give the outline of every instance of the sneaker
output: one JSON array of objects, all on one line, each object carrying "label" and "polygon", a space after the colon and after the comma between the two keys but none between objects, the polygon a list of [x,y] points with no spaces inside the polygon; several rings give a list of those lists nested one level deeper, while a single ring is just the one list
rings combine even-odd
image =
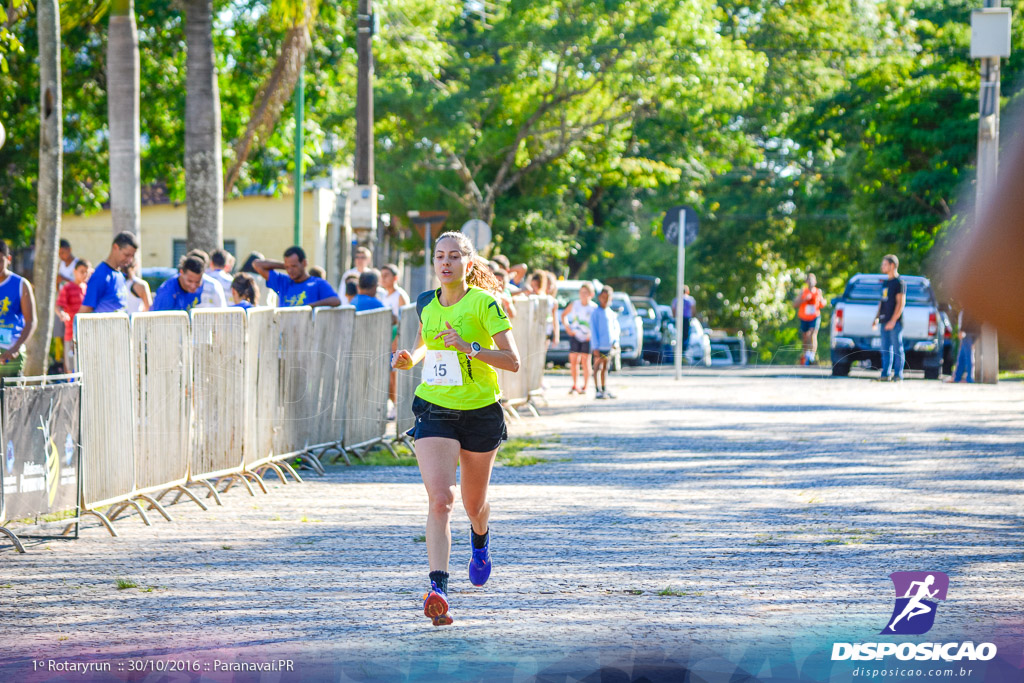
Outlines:
[{"label": "sneaker", "polygon": [[431,588],[424,596],[424,615],[432,619],[433,626],[449,625],[454,622],[451,616],[448,612],[449,606],[446,594],[440,591],[435,583],[431,581]]},{"label": "sneaker", "polygon": [[606,398],[605,392],[600,391],[596,391],[595,395],[595,399],[602,399]]},{"label": "sneaker", "polygon": [[581,393],[577,387],[573,386],[569,391],[569,395],[572,395]]},{"label": "sneaker", "polygon": [[[483,586],[488,579],[491,572],[492,565],[489,555],[489,535],[488,540],[484,547],[479,549],[472,548],[472,557],[468,566],[468,572],[471,583],[475,586]],[[471,533],[471,548],[472,546],[472,531]]]},{"label": "sneaker", "polygon": [[606,389],[603,393],[603,398],[608,399],[615,399],[616,397],[613,393],[607,390]]}]

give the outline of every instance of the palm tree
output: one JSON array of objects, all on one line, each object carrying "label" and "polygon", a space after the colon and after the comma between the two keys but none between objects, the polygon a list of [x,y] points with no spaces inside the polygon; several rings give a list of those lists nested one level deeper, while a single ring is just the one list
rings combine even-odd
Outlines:
[{"label": "palm tree", "polygon": [[212,0],[183,0],[185,23],[187,56],[184,171],[185,169],[188,249],[199,248],[208,252],[222,247],[223,235],[223,199],[220,102],[212,34],[213,22]]},{"label": "palm tree", "polygon": [[110,162],[110,200],[114,235],[124,230],[140,236],[141,175],[140,166],[140,120],[139,116],[140,78],[138,35],[135,18],[133,0],[111,0],[108,30],[107,63],[107,83]]},{"label": "palm tree", "polygon": [[61,218],[62,136],[62,118],[60,13],[58,0],[38,0],[36,6],[38,38],[40,94],[40,137],[37,218],[33,280],[35,287],[38,326],[36,332],[27,343],[26,375],[45,374],[53,323],[55,298],[54,282],[56,278],[58,257],[57,252]]}]

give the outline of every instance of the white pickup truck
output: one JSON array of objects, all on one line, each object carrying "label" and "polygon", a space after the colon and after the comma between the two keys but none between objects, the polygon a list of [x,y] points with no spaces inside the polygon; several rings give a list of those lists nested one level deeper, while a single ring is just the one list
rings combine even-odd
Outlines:
[{"label": "white pickup truck", "polygon": [[[878,329],[871,328],[881,296],[881,286],[887,276],[882,274],[855,274],[848,282],[842,296],[832,300],[833,311],[830,329],[830,345],[833,376],[847,376],[854,361],[866,361],[876,368],[881,367],[880,337]],[[900,275],[907,287],[906,304],[903,313],[903,338],[907,369],[923,370],[926,379],[938,379],[941,375],[943,356],[943,319],[938,310],[937,302],[928,279],[923,277]]]}]

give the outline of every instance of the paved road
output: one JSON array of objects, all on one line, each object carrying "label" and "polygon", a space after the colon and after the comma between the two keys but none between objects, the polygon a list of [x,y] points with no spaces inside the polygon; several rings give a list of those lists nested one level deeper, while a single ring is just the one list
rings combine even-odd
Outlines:
[{"label": "paved road", "polygon": [[[1024,383],[966,387],[914,380],[888,386],[856,378],[833,380],[813,370],[692,370],[677,384],[666,367],[613,375],[614,402],[568,397],[565,375],[549,376],[550,407],[512,427],[513,436],[536,435],[556,440],[539,466],[496,469],[492,486],[494,575],[485,589],[472,588],[466,577],[469,526],[461,510],[454,521],[452,598],[456,626],[435,630],[420,612],[426,569],[423,529],[426,499],[415,468],[342,467],[254,498],[236,488],[210,513],[182,503],[172,508],[175,522],[122,520],[116,540],[94,525],[83,529],[81,540],[34,543],[24,556],[0,548],[0,679],[30,670],[32,657],[113,663],[113,672],[134,658],[265,661],[273,656],[294,657],[305,679],[527,679],[561,680],[612,663],[635,676],[642,670],[670,672],[680,660],[697,670],[730,672],[736,663],[755,674],[772,666],[753,647],[791,649],[797,662],[819,643],[876,640],[893,607],[892,570],[939,570],[950,574],[950,592],[928,637],[937,640],[996,639],[1008,654],[1024,640],[1024,589],[1021,479]],[[117,578],[132,578],[140,588],[117,590]]]}]

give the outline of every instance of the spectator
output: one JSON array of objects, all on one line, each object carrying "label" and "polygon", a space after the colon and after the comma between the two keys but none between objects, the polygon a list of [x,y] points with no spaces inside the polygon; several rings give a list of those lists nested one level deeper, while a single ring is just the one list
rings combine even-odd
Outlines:
[{"label": "spectator", "polygon": [[[342,276],[340,282],[343,283],[347,282],[349,278],[354,276],[358,279],[359,275],[372,268],[372,253],[368,248],[360,246],[356,248],[354,256],[355,266],[346,271]],[[386,289],[378,286],[375,296],[383,303],[387,295]],[[340,284],[339,289],[343,288]]]},{"label": "spectator", "polygon": [[[305,251],[300,246],[293,246],[284,251],[284,261],[267,260],[261,259],[253,262],[254,269],[267,281],[268,287],[278,295],[280,305],[287,307],[302,306],[340,306],[340,300],[334,289],[323,278],[311,277],[307,271],[307,263]],[[273,272],[284,268],[287,274]]]},{"label": "spectator", "polygon": [[240,307],[247,310],[259,304],[259,294],[254,277],[247,273],[240,273],[234,277],[231,286],[231,293],[234,306]]},{"label": "spectator", "polygon": [[239,271],[240,272],[253,274],[256,282],[259,295],[259,299],[265,301],[265,305],[269,307],[277,307],[278,302],[278,298],[276,293],[268,287],[264,278],[260,276],[252,265],[256,260],[264,260],[265,256],[261,253],[257,251],[252,251]]},{"label": "spectator", "polygon": [[358,286],[358,292],[351,302],[355,307],[357,312],[382,308],[388,308],[385,304],[375,297],[379,282],[378,270],[370,269],[363,272],[359,275]]},{"label": "spectator", "polygon": [[531,285],[537,295],[546,295],[550,297],[550,306],[546,313],[546,337],[550,345],[558,343],[560,338],[560,326],[553,323],[557,317],[558,304],[555,297],[557,290],[557,280],[553,273],[539,269],[531,277]]},{"label": "spectator", "polygon": [[509,320],[515,319],[517,312],[515,306],[512,300],[512,293],[509,284],[509,277],[507,272],[501,269],[492,272],[495,277],[502,286],[502,291],[495,295],[501,303]]},{"label": "spectator", "polygon": [[138,261],[137,259],[121,270],[125,278],[127,287],[127,295],[126,311],[130,314],[147,311],[151,309],[152,305],[152,294],[148,283],[141,278],[137,277],[136,273],[138,269]]},{"label": "spectator", "polygon": [[5,240],[0,240],[0,352],[0,377],[13,377],[21,374],[24,362],[23,347],[36,329],[35,301],[32,287],[27,280],[9,270],[11,255],[9,246]]},{"label": "spectator", "polygon": [[200,303],[195,307],[202,308],[223,308],[227,306],[227,301],[225,293],[219,281],[206,273],[206,271],[210,264],[210,257],[205,251],[198,249],[193,249],[186,254],[189,256],[195,256],[201,260],[203,269],[201,273],[202,286],[199,290],[200,296]]},{"label": "spectator", "polygon": [[123,231],[114,238],[108,257],[96,267],[87,284],[86,294],[78,313],[125,311],[128,296],[126,282],[121,269],[134,261],[139,244],[135,235],[127,231]]},{"label": "spectator", "polygon": [[[593,286],[586,281],[579,289],[579,298],[568,305],[563,312],[561,322],[569,335],[570,351],[569,355],[573,386],[569,393],[586,395],[586,386],[589,379],[591,367],[591,351],[590,347],[591,333],[590,324],[593,313],[597,306],[592,300],[594,293]],[[582,367],[582,387],[578,387],[578,377]]]},{"label": "spectator", "polygon": [[871,329],[876,329],[880,326],[882,369],[878,381],[902,381],[905,361],[902,332],[902,317],[906,296],[906,284],[899,275],[898,270],[899,261],[897,256],[889,254],[882,258],[881,269],[887,278],[882,285],[881,300]]},{"label": "spectator", "polygon": [[59,247],[58,251],[59,257],[57,284],[58,292],[65,283],[75,282],[75,271],[78,260],[72,253],[71,245],[69,241],[62,238],[59,242]]},{"label": "spectator", "polygon": [[965,382],[974,383],[973,360],[973,348],[975,340],[980,331],[979,326],[975,320],[961,310],[958,319],[958,335],[960,339],[960,343],[954,376],[946,381],[951,382]]},{"label": "spectator", "polygon": [[507,269],[509,276],[511,286],[517,289],[521,290],[526,288],[526,277],[528,270],[527,264],[523,263],[519,263]]},{"label": "spectator", "polygon": [[[685,361],[689,341],[691,321],[695,312],[695,301],[694,297],[690,296],[690,289],[688,285],[684,285],[683,310],[683,315],[681,328],[682,338],[681,352]],[[678,316],[678,299],[673,297],[672,306],[673,316]]]},{"label": "spectator", "polygon": [[220,287],[215,283],[208,285],[203,279],[205,264],[199,256],[188,254],[183,257],[179,265],[178,275],[167,280],[157,290],[151,309],[153,311],[162,311],[175,310],[190,311],[199,306],[202,296],[202,290],[207,286]]},{"label": "spectator", "polygon": [[511,265],[508,257],[502,254],[498,254],[493,257],[493,261],[499,265],[500,269],[507,271],[510,269]]},{"label": "spectator", "polygon": [[59,316],[64,324],[64,372],[71,373],[76,371],[73,331],[74,319],[82,305],[91,268],[91,264],[83,259],[78,259],[75,265],[74,274],[75,280],[64,285],[59,292],[56,303]]},{"label": "spectator", "polygon": [[218,283],[227,301],[230,298],[229,295],[233,280],[231,273],[231,269],[234,259],[230,253],[223,249],[217,249],[210,255],[210,266],[206,273]]},{"label": "spectator", "polygon": [[595,399],[614,399],[615,397],[607,388],[607,377],[609,362],[614,351],[619,347],[620,337],[620,327],[617,313],[609,307],[613,290],[612,287],[605,285],[598,296],[598,308],[593,311],[591,320],[592,340],[591,344],[594,364]]},{"label": "spectator", "polygon": [[313,266],[309,268],[309,272],[310,276],[314,277],[318,277],[322,279],[326,279],[326,273],[325,269],[319,266]]},{"label": "spectator", "polygon": [[400,311],[401,307],[410,304],[410,298],[407,292],[398,284],[399,280],[399,271],[397,266],[393,264],[387,264],[381,268],[380,275],[381,285],[387,293],[383,302],[391,308],[392,312],[397,320],[400,316]]},{"label": "spectator", "polygon": [[802,342],[802,353],[800,365],[811,365],[816,363],[817,341],[817,336],[821,321],[820,310],[827,305],[820,289],[816,288],[816,276],[812,273],[808,273],[806,277],[806,285],[794,301],[793,304],[797,311],[799,322],[799,330]]},{"label": "spectator", "polygon": [[354,299],[358,294],[358,276],[351,275],[344,281],[345,288],[344,295],[348,304],[351,304]]}]

